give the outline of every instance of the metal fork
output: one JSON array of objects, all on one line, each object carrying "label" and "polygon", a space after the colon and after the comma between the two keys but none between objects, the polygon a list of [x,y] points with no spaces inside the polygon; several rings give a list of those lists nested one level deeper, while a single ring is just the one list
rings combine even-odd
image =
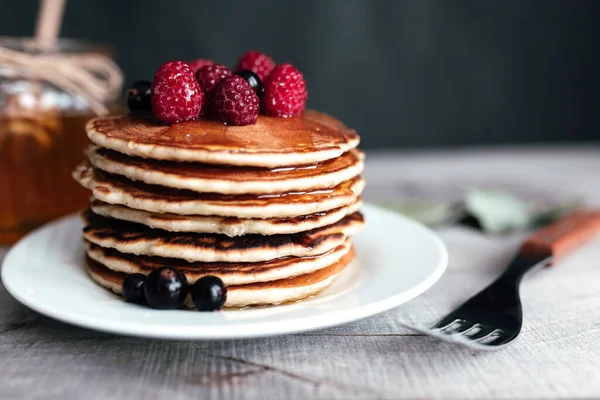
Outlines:
[{"label": "metal fork", "polygon": [[432,329],[413,327],[417,331],[434,336],[447,341],[456,342],[479,349],[497,349],[513,341],[520,333],[523,322],[523,316],[519,291],[519,285],[525,274],[539,267],[549,266],[561,257],[583,244],[600,229],[600,212],[592,211],[575,211],[536,232],[526,240],[505,271],[494,282],[442,319]]}]

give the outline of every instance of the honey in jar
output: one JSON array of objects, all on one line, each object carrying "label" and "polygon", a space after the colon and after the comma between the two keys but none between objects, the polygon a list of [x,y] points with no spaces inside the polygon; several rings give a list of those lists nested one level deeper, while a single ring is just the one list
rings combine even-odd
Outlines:
[{"label": "honey in jar", "polygon": [[[0,40],[0,243],[7,244],[12,243],[31,230],[49,221],[83,209],[88,201],[90,195],[71,178],[71,171],[84,158],[83,151],[89,143],[84,128],[87,121],[96,115],[98,108],[91,107],[89,97],[85,95],[85,85],[79,90],[69,90],[79,82],[71,82],[69,76],[60,77],[60,72],[53,76],[41,71],[38,65],[28,66],[29,61],[35,64],[36,57],[43,57],[44,62],[53,56],[53,63],[71,63],[76,67],[78,61],[87,55],[105,57],[105,51],[93,45],[77,41],[61,40],[50,49],[39,49],[32,40],[24,39],[6,38]],[[104,107],[111,110],[115,108],[111,102],[104,100]],[[20,54],[28,57],[21,61]],[[112,92],[120,91],[120,86]]]}]

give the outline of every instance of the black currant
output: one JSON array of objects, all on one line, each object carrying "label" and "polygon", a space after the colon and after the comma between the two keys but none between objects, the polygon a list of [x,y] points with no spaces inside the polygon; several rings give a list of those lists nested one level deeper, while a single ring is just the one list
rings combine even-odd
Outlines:
[{"label": "black currant", "polygon": [[151,89],[152,83],[148,81],[137,81],[130,87],[127,93],[127,102],[128,108],[132,111],[151,111]]},{"label": "black currant", "polygon": [[139,304],[144,303],[145,298],[144,293],[144,288],[146,281],[146,276],[140,273],[134,273],[126,276],[122,283],[122,294],[125,300],[125,301]]},{"label": "black currant", "polygon": [[144,288],[145,298],[148,305],[157,309],[175,309],[180,307],[183,303],[187,295],[187,280],[184,274],[177,269],[170,267],[163,267],[153,270],[148,276]]},{"label": "black currant", "polygon": [[258,97],[261,97],[264,90],[264,86],[261,80],[257,74],[250,70],[240,70],[235,72],[235,74],[241,77],[246,80],[255,91]]},{"label": "black currant", "polygon": [[201,311],[213,311],[221,309],[226,302],[227,290],[222,280],[215,276],[205,276],[196,281],[192,288],[192,299],[196,307]]}]

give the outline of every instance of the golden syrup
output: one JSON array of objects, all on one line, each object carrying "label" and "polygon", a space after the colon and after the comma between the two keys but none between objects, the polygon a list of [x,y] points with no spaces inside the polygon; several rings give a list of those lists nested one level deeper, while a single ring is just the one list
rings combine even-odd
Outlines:
[{"label": "golden syrup", "polygon": [[83,149],[90,143],[84,131],[85,123],[94,116],[88,114],[66,115],[47,113],[40,116],[20,117],[11,114],[0,118],[0,243],[7,244],[13,243],[30,230],[49,221],[84,208],[89,199],[89,192],[78,185],[71,177],[71,172],[76,165],[84,159]]}]

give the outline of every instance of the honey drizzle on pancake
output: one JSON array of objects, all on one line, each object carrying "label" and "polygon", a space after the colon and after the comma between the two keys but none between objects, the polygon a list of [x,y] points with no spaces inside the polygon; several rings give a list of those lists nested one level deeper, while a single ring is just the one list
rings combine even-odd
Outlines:
[{"label": "honey drizzle on pancake", "polygon": [[266,154],[273,153],[307,153],[339,148],[339,146],[358,139],[358,134],[334,119],[324,114],[309,110],[297,118],[279,118],[260,115],[255,124],[244,126],[229,126],[216,121],[203,118],[170,125],[162,124],[153,117],[137,117],[125,116],[118,118],[103,118],[92,120],[90,128],[112,139],[125,140],[133,140],[137,143],[207,151],[211,152],[254,153]]}]

